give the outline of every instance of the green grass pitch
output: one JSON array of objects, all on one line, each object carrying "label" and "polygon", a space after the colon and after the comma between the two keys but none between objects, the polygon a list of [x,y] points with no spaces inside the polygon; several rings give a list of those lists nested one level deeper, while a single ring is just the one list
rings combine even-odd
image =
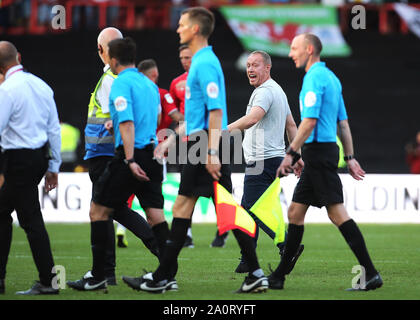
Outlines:
[{"label": "green grass pitch", "polygon": [[[292,274],[287,277],[284,290],[270,290],[261,294],[237,294],[233,293],[242,283],[244,276],[234,273],[240,255],[238,246],[232,234],[229,235],[225,248],[209,248],[217,227],[211,224],[193,224],[193,236],[195,245],[193,249],[185,248],[180,252],[178,278],[179,291],[156,295],[132,290],[121,281],[121,275],[138,276],[145,270],[155,270],[158,260],[128,231],[129,248],[117,248],[117,286],[110,286],[107,295],[103,291],[93,292],[78,292],[68,288],[62,290],[58,296],[23,297],[15,295],[16,291],[28,289],[38,277],[25,234],[21,228],[13,226],[13,240],[7,268],[6,285],[6,295],[0,295],[0,300],[47,300],[51,299],[70,300],[246,300],[389,300],[420,300],[420,225],[386,225],[364,224],[360,225],[372,258],[384,281],[384,286],[378,290],[366,292],[348,292],[344,289],[351,287],[352,279],[357,275],[352,272],[352,267],[358,263],[339,232],[332,224],[306,224],[303,241],[305,249]],[[47,224],[56,265],[64,265],[66,280],[78,280],[91,267],[90,232],[89,224]],[[261,266],[268,276],[268,265],[276,267],[279,260],[278,251],[269,237],[261,231],[257,252]]]}]

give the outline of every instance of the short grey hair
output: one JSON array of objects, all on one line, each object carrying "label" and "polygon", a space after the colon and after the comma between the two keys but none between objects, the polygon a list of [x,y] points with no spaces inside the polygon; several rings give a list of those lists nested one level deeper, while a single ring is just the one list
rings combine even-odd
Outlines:
[{"label": "short grey hair", "polygon": [[263,58],[264,64],[267,65],[272,65],[272,63],[270,55],[266,52],[262,50],[257,50],[252,52],[251,52],[249,56],[256,54],[260,54]]}]

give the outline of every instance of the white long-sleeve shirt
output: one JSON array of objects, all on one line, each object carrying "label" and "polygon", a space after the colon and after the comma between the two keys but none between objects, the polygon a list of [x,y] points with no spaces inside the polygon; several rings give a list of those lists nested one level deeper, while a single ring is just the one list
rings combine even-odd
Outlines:
[{"label": "white long-sleeve shirt", "polygon": [[37,149],[42,147],[48,140],[52,154],[52,158],[49,162],[48,172],[58,172],[61,162],[60,150],[61,148],[61,134],[59,121],[53,91],[44,81],[32,74],[24,71],[22,65],[18,65],[9,69],[5,76],[5,80],[0,86],[0,124],[1,146],[3,150],[18,149]]}]

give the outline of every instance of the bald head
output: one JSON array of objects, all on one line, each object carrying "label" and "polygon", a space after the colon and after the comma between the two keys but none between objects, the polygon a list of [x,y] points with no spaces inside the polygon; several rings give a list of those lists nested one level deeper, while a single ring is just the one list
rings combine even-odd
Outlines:
[{"label": "bald head", "polygon": [[292,42],[290,48],[289,57],[292,58],[297,68],[304,68],[307,72],[311,66],[315,63],[320,61],[320,54],[322,50],[322,44],[320,40],[316,35],[308,33],[304,33],[295,37]]},{"label": "bald head", "polygon": [[309,33],[305,33],[301,35],[306,43],[307,44],[313,46],[313,55],[319,57],[322,50],[322,44],[320,40],[316,35]]},{"label": "bald head", "polygon": [[13,66],[19,64],[18,57],[18,53],[16,48],[11,42],[5,41],[0,41],[0,71],[3,73],[4,70],[8,69]]},{"label": "bald head", "polygon": [[98,36],[97,42],[99,54],[102,60],[105,64],[109,63],[108,58],[109,60],[108,53],[108,43],[113,40],[118,39],[122,39],[123,37],[122,33],[116,28],[112,27],[108,27],[108,28],[103,29]]}]

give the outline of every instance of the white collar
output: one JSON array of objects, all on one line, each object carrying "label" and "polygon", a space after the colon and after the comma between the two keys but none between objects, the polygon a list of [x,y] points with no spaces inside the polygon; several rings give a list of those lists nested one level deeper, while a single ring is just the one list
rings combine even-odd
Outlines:
[{"label": "white collar", "polygon": [[110,69],[110,68],[109,64],[106,64],[103,69],[103,71],[104,73]]},{"label": "white collar", "polygon": [[5,76],[5,81],[9,76],[10,78],[11,74],[19,70],[20,68],[22,71],[23,67],[23,66],[19,64],[20,65],[17,65],[13,67],[8,70]]}]

